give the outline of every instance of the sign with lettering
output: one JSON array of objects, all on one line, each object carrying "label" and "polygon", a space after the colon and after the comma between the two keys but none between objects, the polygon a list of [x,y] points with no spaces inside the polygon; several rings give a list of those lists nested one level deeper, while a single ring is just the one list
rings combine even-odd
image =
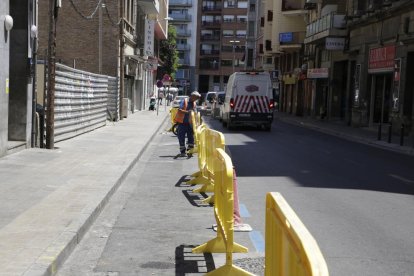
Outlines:
[{"label": "sign with lettering", "polygon": [[327,37],[325,41],[325,46],[326,50],[344,50],[345,46],[345,38],[335,37]]},{"label": "sign with lettering", "polygon": [[308,79],[323,78],[328,78],[329,76],[329,69],[327,68],[312,68],[307,70],[307,77]]},{"label": "sign with lettering", "polygon": [[144,55],[147,56],[154,56],[154,20],[146,19],[145,22],[145,27],[144,46]]},{"label": "sign with lettering", "polygon": [[285,33],[280,33],[279,36],[279,42],[284,43],[288,43],[293,41],[293,33],[291,32],[287,32]]},{"label": "sign with lettering", "polygon": [[395,51],[395,46],[394,45],[390,46],[383,47],[370,49],[369,54],[369,61],[368,65],[369,65],[368,69],[370,73],[377,71],[381,72],[388,71],[393,71],[394,67]]}]

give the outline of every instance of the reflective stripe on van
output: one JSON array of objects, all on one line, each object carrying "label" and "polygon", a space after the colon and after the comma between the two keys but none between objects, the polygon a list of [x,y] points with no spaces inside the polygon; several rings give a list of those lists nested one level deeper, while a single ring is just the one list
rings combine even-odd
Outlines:
[{"label": "reflective stripe on van", "polygon": [[241,95],[237,95],[234,101],[234,107],[233,112],[255,113],[268,113],[272,111],[269,109],[270,103],[269,98],[266,96]]}]

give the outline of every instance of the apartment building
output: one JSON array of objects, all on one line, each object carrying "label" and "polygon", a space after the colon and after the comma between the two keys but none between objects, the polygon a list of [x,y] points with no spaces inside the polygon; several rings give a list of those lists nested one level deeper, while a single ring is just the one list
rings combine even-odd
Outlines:
[{"label": "apartment building", "polygon": [[248,4],[247,15],[247,21],[248,19],[247,28],[246,44],[245,61],[245,66],[246,70],[257,69],[262,69],[263,51],[263,37],[264,17],[263,19],[264,11],[264,6],[261,1],[253,0],[249,0]]},{"label": "apartment building", "polygon": [[196,78],[195,74],[196,68],[196,56],[197,34],[197,18],[198,4],[198,0],[169,0],[169,12],[170,24],[175,26],[177,33],[177,47],[179,58],[179,66],[175,76],[176,81],[178,84],[179,94],[187,95],[196,89]]},{"label": "apartment building", "polygon": [[197,32],[199,35],[197,39],[196,52],[197,53],[196,60],[197,89],[203,93],[210,91],[220,91],[224,90],[229,76],[234,72],[245,68],[245,58],[247,27],[247,16],[248,0],[227,0],[223,1],[207,0],[203,0],[198,3],[198,21]]}]

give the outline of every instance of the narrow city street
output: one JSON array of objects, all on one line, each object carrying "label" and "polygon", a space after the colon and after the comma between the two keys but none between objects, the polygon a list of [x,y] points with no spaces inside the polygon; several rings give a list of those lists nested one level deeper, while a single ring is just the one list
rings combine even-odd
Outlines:
[{"label": "narrow city street", "polygon": [[[250,248],[248,254],[234,254],[233,259],[236,264],[257,275],[263,275],[265,216],[265,194],[271,191],[280,192],[295,211],[317,241],[326,260],[331,275],[412,275],[414,271],[414,238],[412,234],[414,203],[414,158],[351,142],[310,130],[275,121],[271,132],[245,127],[230,131],[223,129],[219,121],[205,118],[206,123],[212,128],[224,133],[228,151],[236,168],[240,206],[243,222],[252,225],[253,232],[235,233],[235,241]],[[63,266],[57,275],[200,275],[220,265],[220,254],[192,255],[191,248],[215,236],[211,228],[214,218],[211,207],[201,203],[202,196],[191,193],[191,189],[182,182],[198,168],[196,158],[174,158],[178,151],[177,138],[170,133],[163,131],[158,134],[126,180],[121,186],[83,240]]]}]

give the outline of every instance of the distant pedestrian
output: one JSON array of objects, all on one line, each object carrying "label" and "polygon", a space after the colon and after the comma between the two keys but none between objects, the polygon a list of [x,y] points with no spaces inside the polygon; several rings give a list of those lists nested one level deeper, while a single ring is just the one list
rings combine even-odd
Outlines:
[{"label": "distant pedestrian", "polygon": [[162,102],[164,97],[164,93],[163,92],[159,92],[158,95],[158,100],[160,105],[162,105]]},{"label": "distant pedestrian", "polygon": [[[180,153],[180,156],[186,156],[186,152],[194,148],[194,137],[193,130],[190,117],[191,112],[196,110],[196,102],[201,96],[198,91],[193,91],[190,96],[189,101],[186,97],[181,101],[175,118],[175,122],[178,123],[178,137]],[[188,148],[186,150],[185,142],[187,136],[187,144]]]}]

